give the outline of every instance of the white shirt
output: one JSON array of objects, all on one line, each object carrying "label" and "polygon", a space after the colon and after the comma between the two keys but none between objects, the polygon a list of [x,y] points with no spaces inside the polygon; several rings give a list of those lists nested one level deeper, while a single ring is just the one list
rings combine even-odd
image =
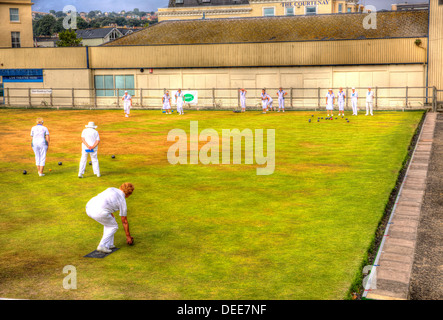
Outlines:
[{"label": "white shirt", "polygon": [[125,101],[130,101],[132,97],[128,94],[129,95],[124,95],[123,98]]},{"label": "white shirt", "polygon": [[370,102],[369,103],[373,102],[374,94],[374,92],[372,91],[368,91],[367,94],[366,98],[366,102]]},{"label": "white shirt", "polygon": [[356,91],[351,93],[351,97],[353,101],[357,101],[358,96],[358,92]]},{"label": "white shirt", "polygon": [[175,95],[177,103],[178,104],[183,104],[184,102],[184,96],[183,92],[177,92]]},{"label": "white shirt", "polygon": [[163,98],[164,99],[163,103],[165,104],[163,105],[169,105],[170,103],[170,98],[171,98],[170,96],[165,94]]},{"label": "white shirt", "polygon": [[342,92],[338,92],[338,101],[340,102],[344,102],[345,100],[345,93],[343,90]]},{"label": "white shirt", "polygon": [[[85,128],[82,132],[81,137],[85,139],[86,143],[90,146],[92,146],[96,143],[95,142],[100,140],[98,132],[95,129],[91,128]],[[82,142],[82,147],[85,151],[87,148],[87,146],[83,143]],[[94,150],[96,151],[98,149],[98,145]]]},{"label": "white shirt", "polygon": [[49,137],[49,132],[47,128],[44,126],[39,124],[31,128],[31,134],[29,134],[33,137],[32,144],[33,146],[37,146],[46,145],[47,143],[45,136],[48,135]]},{"label": "white shirt", "polygon": [[328,105],[332,105],[335,97],[334,93],[329,94],[329,91],[326,96],[328,98],[327,103]]},{"label": "white shirt", "polygon": [[243,100],[247,99],[246,98],[246,91],[240,91],[240,98]]},{"label": "white shirt", "polygon": [[265,95],[268,97],[270,103],[271,102],[273,101],[272,97],[268,94]]},{"label": "white shirt", "polygon": [[86,207],[93,208],[97,212],[109,214],[113,213],[120,210],[119,216],[127,216],[127,207],[124,192],[119,189],[115,188],[109,188],[107,189],[91,199],[87,204]]},{"label": "white shirt", "polygon": [[281,90],[277,91],[278,99],[280,100],[284,100],[285,98],[286,91],[282,90],[284,91],[279,91]]},{"label": "white shirt", "polygon": [[262,100],[268,100],[268,95],[266,93],[263,93],[261,94]]}]

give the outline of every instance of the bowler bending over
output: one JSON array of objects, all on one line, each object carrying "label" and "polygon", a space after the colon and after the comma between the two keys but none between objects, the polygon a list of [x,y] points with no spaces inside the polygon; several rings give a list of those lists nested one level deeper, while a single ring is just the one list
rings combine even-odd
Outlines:
[{"label": "bowler bending over", "polygon": [[113,214],[114,212],[119,211],[119,213],[126,236],[126,240],[127,244],[132,245],[134,240],[129,231],[129,224],[127,218],[127,210],[126,199],[134,192],[134,186],[130,183],[123,183],[119,189],[115,188],[109,188],[91,199],[86,206],[86,212],[88,216],[104,226],[103,236],[97,248],[97,251],[105,253],[111,253],[113,248],[115,248],[114,241],[114,235],[118,229],[118,225]]}]

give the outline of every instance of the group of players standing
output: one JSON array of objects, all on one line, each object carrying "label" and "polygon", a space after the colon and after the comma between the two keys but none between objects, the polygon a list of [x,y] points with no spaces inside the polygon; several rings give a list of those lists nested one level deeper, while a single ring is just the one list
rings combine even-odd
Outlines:
[{"label": "group of players standing", "polygon": [[[334,105],[337,99],[338,105],[339,115],[344,116],[344,110],[346,98],[346,93],[344,92],[341,86],[336,96],[331,88],[326,95],[326,109],[328,113],[328,116],[333,116]],[[262,105],[262,113],[266,113],[269,111],[275,111],[273,104],[273,99],[266,91],[266,89],[262,89],[261,97]],[[373,116],[373,105],[375,94],[369,86],[366,96],[366,116],[370,115]],[[183,106],[185,102],[184,94],[180,88],[175,94],[177,106],[177,113],[180,115],[184,115]],[[277,92],[278,104],[278,112],[285,112],[285,96],[288,94],[281,86]],[[162,99],[163,109],[166,114],[172,114],[172,108],[171,97],[167,89]],[[351,94],[351,100],[353,116],[358,116],[358,104],[359,94],[353,86]],[[124,96],[123,96],[125,117],[129,117],[130,109],[132,106],[132,98],[126,90]],[[246,112],[246,98],[247,90],[243,88],[239,90],[240,98],[241,112]]]},{"label": "group of players standing", "polygon": [[[332,117],[336,98],[338,103],[339,115],[344,116],[344,110],[346,98],[346,93],[344,92],[342,87],[340,87],[336,97],[332,89],[329,89],[326,98],[326,109],[329,116],[329,112]],[[261,97],[262,105],[262,113],[266,113],[271,110],[275,111],[272,98],[266,91],[266,89],[262,89]],[[366,116],[370,115],[373,116],[373,104],[375,95],[370,86],[366,95]],[[288,93],[280,87],[276,94],[278,99],[278,112],[285,112],[285,97]],[[353,115],[358,116],[358,102],[359,94],[353,86],[351,96]],[[245,112],[246,108],[246,90],[242,88],[240,91],[240,100],[242,112]]]}]

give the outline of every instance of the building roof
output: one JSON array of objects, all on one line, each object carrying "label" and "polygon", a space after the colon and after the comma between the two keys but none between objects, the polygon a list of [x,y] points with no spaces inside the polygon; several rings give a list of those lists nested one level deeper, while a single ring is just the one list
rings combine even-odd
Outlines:
[{"label": "building roof", "polygon": [[110,33],[114,30],[116,30],[121,33],[121,32],[116,29],[118,28],[110,28],[104,27],[106,28],[94,28],[90,29],[76,30],[77,36],[78,38],[87,39],[91,39],[104,38]]},{"label": "building roof", "polygon": [[377,24],[376,29],[365,29],[363,25],[364,19],[368,17],[367,13],[338,14],[303,16],[287,16],[244,18],[186,20],[164,21],[155,25],[105,44],[107,46],[132,45],[198,44],[221,43],[285,42],[304,41],[320,41],[397,38],[426,37],[428,33],[428,10],[408,11],[399,12],[393,11],[377,13]]},{"label": "building roof", "polygon": [[134,29],[122,28],[118,28],[117,26],[117,28],[122,34],[123,35],[127,35],[129,32],[129,34],[134,32]]},{"label": "building roof", "polygon": [[182,0],[182,3],[177,3],[177,0],[169,0],[169,4],[168,7],[170,8],[191,7],[212,6],[227,5],[245,5],[249,4],[249,0],[213,0],[206,2],[207,1],[197,0]]}]

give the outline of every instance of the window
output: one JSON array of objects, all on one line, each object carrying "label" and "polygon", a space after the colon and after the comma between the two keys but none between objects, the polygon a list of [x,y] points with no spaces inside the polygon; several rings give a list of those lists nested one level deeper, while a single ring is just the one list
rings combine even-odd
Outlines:
[{"label": "window", "polygon": [[114,97],[117,91],[118,96],[123,96],[126,89],[132,97],[135,93],[134,75],[123,75],[119,76],[107,75],[99,75],[95,77],[95,85],[96,93],[97,97]]},{"label": "window", "polygon": [[443,0],[439,0],[438,4],[441,5],[443,5]]},{"label": "window", "polygon": [[207,3],[211,2],[211,0],[202,0],[203,3]]},{"label": "window", "polygon": [[274,16],[275,14],[275,8],[273,7],[271,8],[263,8],[263,16]]},{"label": "window", "polygon": [[352,12],[352,9],[351,8],[347,8],[347,12],[350,13]]},{"label": "window", "polygon": [[111,32],[110,37],[110,41],[117,40],[115,39],[119,38],[119,36],[117,32],[117,30],[116,32],[115,30]]},{"label": "window", "polygon": [[338,5],[338,13],[342,13],[343,11],[343,4],[341,3],[339,4]]},{"label": "window", "polygon": [[10,8],[10,21],[13,22],[18,22],[20,21],[19,14],[19,9],[17,8]]},{"label": "window", "polygon": [[19,48],[21,47],[20,36],[20,32],[11,32],[11,38],[12,48]]},{"label": "window", "polygon": [[294,7],[287,7],[286,10],[286,15],[291,16],[293,16],[295,14],[294,9]]},{"label": "window", "polygon": [[307,7],[306,8],[306,15],[313,15],[317,14],[317,7],[315,6],[309,6]]},{"label": "window", "polygon": [[185,2],[182,0],[176,0],[176,4],[182,4]]},{"label": "window", "polygon": [[121,89],[117,91],[119,96],[123,96],[124,95],[124,91],[127,90],[129,95],[133,96],[135,93],[135,91],[129,89],[135,89],[134,80],[134,76],[115,76],[115,85],[116,89]]}]

